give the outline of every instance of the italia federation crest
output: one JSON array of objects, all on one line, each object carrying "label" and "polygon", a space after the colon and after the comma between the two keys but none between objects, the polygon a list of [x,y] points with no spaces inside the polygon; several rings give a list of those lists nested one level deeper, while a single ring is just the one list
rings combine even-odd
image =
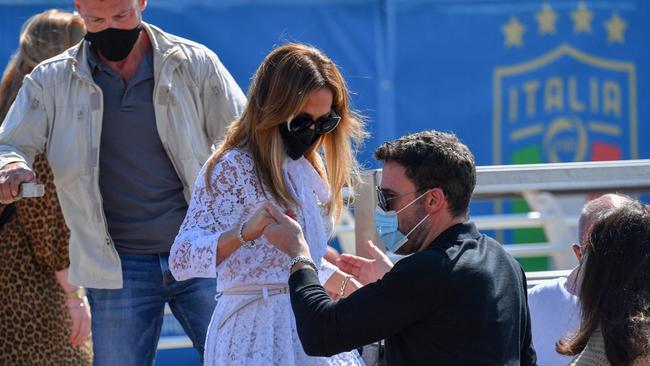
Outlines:
[{"label": "italia federation crest", "polygon": [[[625,42],[633,9],[616,7],[615,2],[595,3],[564,1],[516,8],[517,12],[504,17],[500,30],[503,37],[502,55],[505,62],[495,66],[492,73],[493,113],[493,150],[494,164],[550,163],[631,159],[638,158],[637,70],[634,59],[626,59],[631,47]],[[510,231],[508,241],[516,243],[546,242],[544,232],[539,229],[518,229]],[[494,203],[496,212],[528,212],[529,208],[524,200],[510,200],[503,207],[501,202]],[[548,258],[527,258],[522,261],[529,270],[548,269]]]},{"label": "italia federation crest", "polygon": [[[634,62],[612,57],[604,57],[592,54],[569,42],[573,40],[579,44],[597,33],[594,27],[601,27],[607,37],[601,40],[609,46],[608,54],[615,54],[616,46],[624,45],[627,23],[617,11],[610,11],[609,17],[599,24],[594,21],[594,12],[581,2],[574,9],[556,10],[546,3],[534,15],[532,24],[526,24],[516,16],[512,16],[503,24],[504,46],[514,52],[525,49],[526,33],[531,38],[557,39],[558,43],[555,47],[521,62],[497,66],[493,73],[493,140],[495,164],[590,161],[624,159],[633,159],[638,157],[636,68]],[[557,23],[563,19],[573,26],[571,33],[563,38],[557,33]]]}]

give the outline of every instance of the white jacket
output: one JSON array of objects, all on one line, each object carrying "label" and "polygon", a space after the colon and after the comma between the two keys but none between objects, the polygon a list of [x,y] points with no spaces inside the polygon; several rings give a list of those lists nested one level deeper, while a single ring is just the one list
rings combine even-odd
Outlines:
[{"label": "white jacket", "polygon": [[[122,288],[121,262],[108,232],[98,181],[99,157],[103,110],[102,90],[93,81],[88,61],[89,44],[83,41],[63,53],[38,65],[31,74],[25,77],[23,85],[0,130],[0,168],[11,162],[23,161],[31,165],[36,154],[45,151],[53,172],[57,193],[65,220],[70,229],[70,262],[69,279],[73,283],[92,288]],[[143,24],[152,44],[155,86],[153,96],[157,130],[163,145],[184,187],[185,198],[189,200],[195,180],[201,167],[211,154],[213,144],[221,138],[230,122],[243,111],[246,97],[215,54],[202,45],[168,34],[151,25]]]}]

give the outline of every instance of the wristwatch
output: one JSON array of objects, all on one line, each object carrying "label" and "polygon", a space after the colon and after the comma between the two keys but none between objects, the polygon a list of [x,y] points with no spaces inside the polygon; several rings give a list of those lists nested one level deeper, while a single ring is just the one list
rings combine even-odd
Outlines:
[{"label": "wristwatch", "polygon": [[77,299],[81,300],[86,296],[86,292],[84,288],[82,287],[77,287],[76,289],[68,292],[66,292],[66,298],[69,299]]},{"label": "wristwatch", "polygon": [[318,269],[316,265],[311,258],[304,256],[298,256],[292,258],[289,267],[289,272],[291,272],[294,266],[299,263],[304,263],[308,265],[313,268],[313,269],[318,275]]}]

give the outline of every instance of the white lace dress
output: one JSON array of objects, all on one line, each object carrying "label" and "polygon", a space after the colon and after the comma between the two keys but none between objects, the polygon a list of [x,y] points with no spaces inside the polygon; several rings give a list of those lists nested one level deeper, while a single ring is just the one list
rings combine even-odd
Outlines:
[{"label": "white lace dress", "polygon": [[[217,289],[218,293],[250,289],[287,287],[290,257],[273,247],[263,236],[257,240],[254,248],[239,248],[221,263],[216,264],[216,246],[221,233],[239,227],[240,222],[249,219],[262,202],[268,200],[255,173],[250,154],[242,150],[233,150],[226,153],[216,164],[211,177],[212,193],[205,187],[205,166],[198,177],[186,217],[172,247],[169,260],[171,272],[178,281],[194,277],[214,277],[218,274]],[[306,356],[298,337],[288,292],[250,301],[254,296],[238,295],[224,295],[219,298],[207,334],[204,358],[207,365],[360,365],[353,353],[342,353],[329,358]],[[320,202],[326,202],[329,196],[324,184],[311,164],[305,158],[294,161],[288,158],[284,163],[285,178],[291,191],[302,205],[294,208],[309,244],[313,259],[321,268],[321,284],[333,273],[333,269],[322,260],[332,225],[320,208]]]}]

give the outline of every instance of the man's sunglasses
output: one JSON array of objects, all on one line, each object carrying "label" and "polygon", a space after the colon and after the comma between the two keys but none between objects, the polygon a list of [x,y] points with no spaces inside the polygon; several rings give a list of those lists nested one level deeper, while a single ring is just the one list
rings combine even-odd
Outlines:
[{"label": "man's sunglasses", "polygon": [[395,211],[390,202],[391,201],[401,197],[414,193],[418,193],[426,191],[432,188],[422,188],[418,190],[406,193],[399,195],[395,195],[386,190],[380,188],[380,187],[376,186],[376,192],[378,207],[385,212]]},{"label": "man's sunglasses", "polygon": [[315,120],[309,115],[305,113],[301,113],[289,121],[287,123],[289,131],[294,133],[305,129],[311,128],[311,126],[315,125],[315,132],[318,134],[326,134],[333,131],[337,127],[341,119],[333,110],[327,115],[319,118]]}]

